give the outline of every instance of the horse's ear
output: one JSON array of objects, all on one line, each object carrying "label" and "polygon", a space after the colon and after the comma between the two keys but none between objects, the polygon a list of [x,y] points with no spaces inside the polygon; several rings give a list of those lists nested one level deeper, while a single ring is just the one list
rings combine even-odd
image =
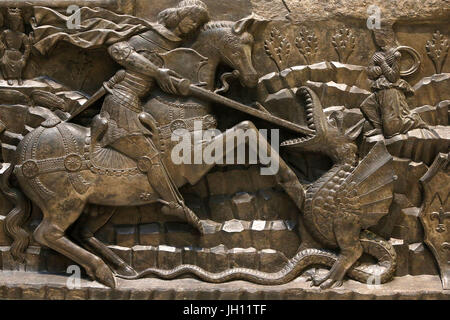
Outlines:
[{"label": "horse's ear", "polygon": [[234,33],[239,35],[244,33],[245,32],[254,33],[258,27],[270,21],[264,18],[253,13],[251,15],[240,20],[235,23],[232,29]]}]

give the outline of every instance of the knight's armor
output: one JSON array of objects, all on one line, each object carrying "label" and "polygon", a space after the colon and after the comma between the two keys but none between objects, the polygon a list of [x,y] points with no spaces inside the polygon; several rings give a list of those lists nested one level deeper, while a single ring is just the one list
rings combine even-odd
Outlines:
[{"label": "knight's armor", "polygon": [[[104,147],[111,147],[135,160],[140,170],[148,176],[149,182],[157,193],[162,201],[167,204],[163,212],[180,216],[189,216],[180,193],[171,178],[162,159],[159,151],[154,144],[151,138],[152,132],[141,123],[142,116],[152,117],[143,112],[142,98],[146,97],[154,86],[156,79],[135,70],[139,68],[126,68],[128,58],[136,53],[151,61],[157,67],[162,67],[162,63],[157,55],[175,49],[180,43],[176,41],[172,41],[153,30],[149,30],[143,34],[134,36],[127,42],[118,43],[110,47],[110,54],[118,62],[125,65],[125,69],[118,72],[109,81],[104,84],[107,94],[99,116],[107,121],[107,129],[100,141],[100,145]],[[97,131],[94,120],[93,131]]]},{"label": "knight's armor", "polygon": [[108,82],[104,86],[109,93],[105,99],[100,116],[108,120],[108,129],[101,142],[101,146],[107,146],[121,138],[131,135],[141,134],[148,135],[148,131],[141,123],[138,117],[143,110],[141,100],[150,91],[153,80],[143,75],[137,73],[121,70]]},{"label": "knight's armor", "polygon": [[[108,82],[104,85],[109,94],[108,94],[102,107],[101,116],[108,119],[108,129],[101,142],[102,146],[107,146],[121,138],[131,135],[149,135],[149,131],[142,125],[138,117],[143,110],[142,101],[141,99],[148,95],[154,86],[155,80],[149,76],[130,70],[121,70]],[[153,30],[151,30],[133,37],[128,41],[128,45],[136,52],[140,54],[149,60],[158,67],[163,66],[157,55],[171,50],[177,47],[178,43],[170,41],[164,38]]]}]

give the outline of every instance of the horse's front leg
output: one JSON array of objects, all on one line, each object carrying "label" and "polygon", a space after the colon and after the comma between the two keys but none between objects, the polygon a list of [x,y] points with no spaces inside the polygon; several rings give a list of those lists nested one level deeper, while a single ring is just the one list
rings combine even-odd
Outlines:
[{"label": "horse's front leg", "polygon": [[[258,162],[265,166],[269,166],[265,172],[265,174],[273,174],[279,183],[294,202],[300,210],[302,210],[305,196],[305,191],[294,172],[281,157],[278,151],[273,148],[252,122],[248,121],[244,121],[229,130],[225,132],[225,139],[226,145],[234,142],[239,134],[245,134],[245,144],[249,149],[249,155],[252,153],[258,156]],[[226,151],[225,157],[227,157],[232,150],[229,147]],[[235,149],[239,149],[240,145],[235,145]],[[263,154],[265,159],[263,161],[262,156]]]}]

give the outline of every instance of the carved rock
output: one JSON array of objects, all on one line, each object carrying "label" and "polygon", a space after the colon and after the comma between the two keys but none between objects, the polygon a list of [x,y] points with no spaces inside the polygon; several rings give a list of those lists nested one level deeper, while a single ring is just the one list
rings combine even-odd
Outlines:
[{"label": "carved rock", "polygon": [[[449,299],[448,294],[440,288],[439,275],[444,289],[448,289],[448,252],[446,176],[449,144],[448,35],[442,27],[447,21],[448,6],[430,1],[401,0],[394,5],[375,1],[385,17],[396,26],[383,29],[386,46],[380,45],[379,33],[366,29],[368,8],[350,1],[298,1],[234,0],[222,3],[212,0],[163,0],[153,4],[143,0],[122,0],[102,8],[80,8],[83,14],[89,12],[90,20],[82,19],[79,31],[65,29],[64,1],[54,1],[46,7],[41,0],[17,4],[27,11],[26,27],[12,35],[13,25],[5,24],[0,36],[0,135],[2,150],[0,172],[0,278],[0,299],[288,299],[397,298],[412,297]],[[261,165],[175,165],[171,152],[177,143],[171,139],[177,127],[193,132],[196,120],[203,120],[204,129],[280,129],[279,142],[273,144],[272,155],[280,156],[280,170],[273,176],[261,176]],[[390,98],[403,103],[382,102],[381,108],[409,104],[403,111],[413,110],[429,125],[387,138],[388,121],[380,129],[361,104],[374,92],[387,93],[386,86],[392,89]],[[83,265],[81,288],[66,289],[67,266]],[[180,14],[156,16],[165,9],[178,13],[184,5],[196,7],[191,26],[184,26]],[[375,292],[365,284],[379,271],[383,290]],[[193,273],[202,281],[249,280],[266,286],[233,282],[211,285],[190,277]],[[407,101],[395,94],[408,89],[414,83],[415,95]],[[139,279],[143,274],[133,275],[132,269],[148,276],[183,279]],[[302,273],[315,265],[326,266],[315,274]],[[393,67],[397,62],[402,70],[389,73],[382,61]],[[24,57],[20,67],[13,68],[14,55]],[[324,290],[310,289],[305,277]],[[258,271],[281,274],[279,280]],[[391,82],[390,78],[400,76],[405,81]],[[6,215],[14,227],[5,228]],[[414,65],[407,77],[403,69]],[[346,282],[344,276],[362,283]],[[76,220],[72,226],[63,219]],[[26,8],[39,1],[40,6]],[[21,12],[4,8],[3,12]],[[33,30],[33,38],[24,38]],[[343,281],[343,289],[334,289]],[[211,273],[220,273],[212,280]]]},{"label": "carved rock", "polygon": [[[384,140],[390,153],[395,157],[410,159],[418,163],[422,162],[428,165],[432,163],[436,155],[440,152],[444,152],[448,151],[449,141],[448,131],[446,127],[440,126],[431,127],[434,131],[432,134],[429,130],[419,129],[415,129],[405,134],[397,135],[389,139]],[[378,135],[365,139],[362,146],[363,152],[364,153],[378,141],[383,140],[382,136]]]},{"label": "carved rock", "polygon": [[400,210],[401,214],[397,223],[397,224],[394,228],[392,235],[393,237],[404,240],[406,244],[409,244],[423,242],[424,236],[423,228],[419,220],[420,208],[414,207],[407,208]]},{"label": "carved rock", "polygon": [[437,126],[441,125],[444,126],[448,126],[449,122],[449,110],[450,100],[440,101],[436,106],[431,106],[427,105],[414,109],[426,123],[433,126]]},{"label": "carved rock", "polygon": [[438,74],[428,77],[421,79],[413,88],[415,91],[415,98],[416,106],[429,105],[437,105],[442,101],[450,99],[450,94],[448,91],[450,80],[450,73],[444,73],[442,74]]},{"label": "carved rock", "polygon": [[428,274],[434,275],[439,273],[437,266],[434,260],[431,253],[426,246],[422,243],[414,243],[409,245],[409,274],[413,275]]}]

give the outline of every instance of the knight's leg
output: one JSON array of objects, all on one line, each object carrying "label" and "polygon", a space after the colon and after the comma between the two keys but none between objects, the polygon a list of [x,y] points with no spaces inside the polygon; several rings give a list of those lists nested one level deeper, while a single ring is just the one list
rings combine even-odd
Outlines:
[{"label": "knight's leg", "polygon": [[135,135],[122,138],[111,144],[111,147],[135,160],[138,164],[138,168],[147,175],[149,182],[153,189],[157,192],[161,199],[168,203],[179,203],[181,200],[181,196],[171,180],[165,167],[163,162],[160,158],[160,154],[150,139],[143,135]]},{"label": "knight's leg", "polygon": [[93,206],[89,208],[87,213],[81,217],[77,224],[73,235],[86,247],[94,252],[99,254],[104,258],[115,266],[116,272],[122,275],[132,276],[136,274],[133,268],[124,261],[110,249],[96,238],[95,237],[95,233],[108,222],[116,210],[114,207],[103,207]]},{"label": "knight's leg", "polygon": [[360,224],[355,217],[349,215],[345,215],[341,217],[335,218],[333,228],[340,251],[339,257],[329,272],[325,277],[316,279],[313,280],[313,284],[317,286],[320,285],[321,289],[326,289],[330,288],[334,285],[340,286],[346,273],[351,266],[361,257],[363,250],[360,240],[360,235],[361,229]]},{"label": "knight's leg", "polygon": [[170,176],[168,171],[163,161],[160,156],[160,152],[156,148],[151,139],[143,135],[136,135],[121,139],[111,145],[114,148],[132,158],[136,160],[139,168],[142,172],[146,173],[150,184],[157,193],[164,205],[162,212],[168,215],[173,215],[185,220],[190,224],[196,228],[203,234],[205,233],[205,226],[195,213],[186,206],[182,196],[179,192],[177,187]]},{"label": "knight's leg", "polygon": [[84,205],[80,200],[80,205],[71,209],[57,210],[57,205],[45,209],[43,208],[44,217],[41,223],[36,229],[34,233],[34,237],[39,243],[48,247],[64,255],[85,268],[89,276],[110,287],[115,287],[115,279],[109,267],[98,257],[77,245],[66,237],[65,232],[80,216]]}]

